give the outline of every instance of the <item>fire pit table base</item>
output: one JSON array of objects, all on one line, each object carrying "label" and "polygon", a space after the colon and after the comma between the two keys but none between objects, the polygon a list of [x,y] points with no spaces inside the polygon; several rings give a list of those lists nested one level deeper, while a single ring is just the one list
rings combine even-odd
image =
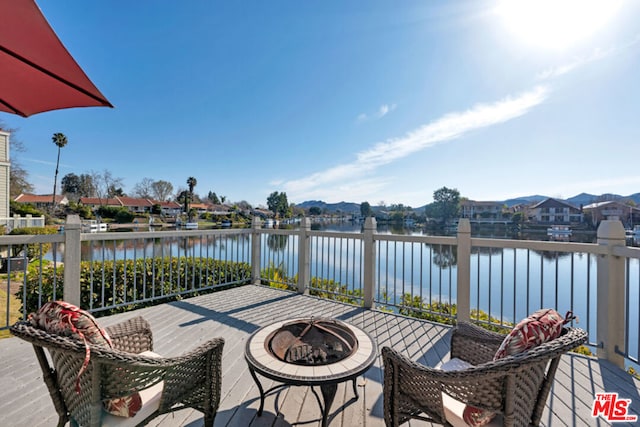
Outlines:
[{"label": "fire pit table base", "polygon": [[[329,411],[334,400],[337,390],[337,383],[320,386],[322,396],[322,400],[316,391],[315,386],[311,386],[311,390],[317,400],[322,416],[322,426],[325,427],[328,425]],[[250,368],[250,372],[260,392],[260,404],[257,415],[261,417],[264,407],[265,398],[268,394],[277,389],[291,386],[291,384],[284,383],[275,386],[265,391],[262,386],[254,370]],[[354,395],[355,400],[359,399],[359,394],[357,391],[356,379],[352,380]]]},{"label": "fire pit table base", "polygon": [[[278,330],[293,321],[278,322],[260,329],[252,334],[247,342],[245,349],[245,357],[251,375],[260,391],[260,404],[258,415],[262,414],[266,395],[279,388],[294,385],[310,386],[321,410],[323,427],[328,426],[329,412],[337,391],[337,384],[352,381],[355,400],[359,398],[356,382],[357,377],[365,372],[373,363],[377,354],[377,349],[374,341],[367,333],[351,325],[333,320],[322,319],[325,321],[335,322],[339,326],[348,330],[354,337],[357,344],[352,351],[346,357],[339,361],[322,365],[304,365],[285,362],[279,359],[270,349],[269,337],[273,336]],[[257,374],[281,383],[265,391],[259,379]],[[316,390],[317,385],[322,395],[322,400]]]}]

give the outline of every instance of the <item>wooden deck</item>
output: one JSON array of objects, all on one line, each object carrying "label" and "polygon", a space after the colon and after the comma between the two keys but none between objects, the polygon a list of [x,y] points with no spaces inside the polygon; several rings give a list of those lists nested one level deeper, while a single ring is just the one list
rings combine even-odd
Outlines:
[{"label": "wooden deck", "polygon": [[[288,318],[314,315],[336,318],[353,324],[371,333],[380,345],[403,349],[406,355],[423,364],[434,365],[447,357],[450,328],[445,326],[259,286],[245,286],[207,295],[99,319],[102,325],[109,325],[137,315],[143,315],[150,323],[154,332],[155,351],[164,355],[178,355],[212,337],[224,336],[222,401],[214,426],[260,427],[264,426],[283,427],[296,425],[319,426],[321,416],[316,399],[307,387],[285,387],[267,396],[263,415],[258,418],[259,393],[248,371],[243,355],[244,345],[250,333],[265,325]],[[590,417],[595,392],[617,392],[621,398],[632,399],[631,412],[640,415],[640,392],[639,381],[607,362],[579,355],[565,355],[562,360],[542,421],[545,426],[597,426],[610,424],[603,420]],[[41,376],[31,345],[16,338],[0,340],[0,410],[4,426],[55,426],[57,417]],[[357,382],[361,397],[355,400],[350,384],[341,384],[330,412],[330,426],[383,426],[382,363],[380,357],[374,366]],[[203,417],[198,411],[185,410],[156,419],[152,426],[203,426]],[[409,426],[430,425],[423,422],[410,422]]]}]

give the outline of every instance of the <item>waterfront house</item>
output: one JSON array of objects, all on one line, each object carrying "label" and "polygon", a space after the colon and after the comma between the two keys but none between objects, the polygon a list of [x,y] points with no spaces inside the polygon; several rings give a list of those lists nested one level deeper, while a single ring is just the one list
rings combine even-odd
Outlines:
[{"label": "waterfront house", "polygon": [[150,213],[152,208],[153,204],[149,199],[142,198],[124,197],[118,197],[117,198],[121,203],[122,206],[126,208],[133,213]]},{"label": "waterfront house", "polygon": [[200,215],[205,213],[210,212],[211,206],[211,205],[204,203],[192,203],[189,205],[190,209],[194,209]]},{"label": "waterfront house", "polygon": [[461,216],[462,218],[477,219],[502,219],[504,208],[504,202],[486,201],[477,201],[465,199],[460,201]]},{"label": "waterfront house", "polygon": [[86,197],[80,197],[79,203],[85,206],[89,207],[94,210],[102,206],[121,207],[122,205],[117,198],[108,198]]},{"label": "waterfront house", "polygon": [[152,203],[154,205],[159,205],[160,209],[162,215],[173,216],[179,215],[182,211],[182,205],[174,201],[161,201],[153,200]]},{"label": "waterfront house", "polygon": [[[51,194],[45,195],[39,195],[22,193],[14,199],[15,202],[20,203],[29,204],[33,205],[36,209],[49,209],[52,205],[53,201],[53,197]],[[55,201],[57,206],[61,205],[65,206],[69,204],[68,198],[63,195],[55,195]]]},{"label": "waterfront house", "polygon": [[620,220],[625,225],[629,227],[633,224],[637,224],[640,223],[640,209],[637,208],[624,203],[620,201],[605,201],[601,202],[593,203],[583,207],[584,212],[589,212],[591,216],[592,225],[597,226],[602,220]]},{"label": "waterfront house", "polygon": [[536,222],[546,224],[564,224],[583,223],[583,214],[580,208],[559,199],[548,198],[529,208],[529,218]]}]

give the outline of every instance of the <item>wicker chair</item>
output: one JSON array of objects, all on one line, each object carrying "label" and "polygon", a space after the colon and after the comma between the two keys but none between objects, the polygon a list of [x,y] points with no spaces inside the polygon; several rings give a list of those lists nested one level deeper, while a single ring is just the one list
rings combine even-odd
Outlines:
[{"label": "wicker chair", "polygon": [[387,426],[397,426],[413,418],[426,420],[445,425],[451,425],[446,415],[451,413],[443,403],[443,399],[460,403],[464,409],[465,404],[498,413],[493,422],[507,426],[535,426],[539,424],[561,355],[577,347],[586,341],[587,335],[585,331],[575,328],[564,328],[560,337],[522,353],[493,361],[493,357],[505,336],[484,329],[469,323],[460,322],[452,331],[450,358],[458,358],[475,366],[466,369],[446,371],[427,367],[414,362],[391,348],[383,347],[382,352],[384,364],[384,417]]},{"label": "wicker chair", "polygon": [[[85,372],[80,376],[79,391],[76,391],[76,378],[85,358],[85,345],[81,341],[48,333],[25,322],[17,322],[10,329],[15,336],[32,343],[43,373],[43,378],[47,386],[59,417],[59,427],[70,421],[72,425],[90,426],[113,425],[144,425],[159,415],[188,407],[204,412],[204,425],[211,427],[219,404],[221,392],[221,362],[224,339],[216,338],[179,357],[164,358],[154,354],[146,355],[140,353],[153,351],[153,338],[148,322],[140,316],[107,328],[115,349],[90,344],[90,362]],[[141,390],[140,394],[155,390],[155,398],[145,404],[134,418],[119,417],[107,413],[102,406],[102,400],[125,395]],[[52,365],[43,351],[47,348]]]}]

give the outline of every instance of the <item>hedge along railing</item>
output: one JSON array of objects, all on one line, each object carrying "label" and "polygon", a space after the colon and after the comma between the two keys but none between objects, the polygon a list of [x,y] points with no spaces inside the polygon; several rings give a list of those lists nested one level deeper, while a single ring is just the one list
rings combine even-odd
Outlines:
[{"label": "hedge along railing", "polygon": [[[250,267],[248,263],[240,262],[221,261],[208,258],[167,257],[130,260],[81,261],[80,270],[80,307],[86,307],[94,313],[107,311],[107,314],[142,307],[161,299],[174,300],[185,294],[195,295],[222,287],[250,283]],[[58,292],[65,292],[63,277],[66,266],[62,265],[57,268],[46,269],[41,273],[33,269],[29,270],[24,284],[19,287],[18,295],[24,295],[23,314],[35,311],[45,301],[54,300],[54,283],[58,283]]]}]

